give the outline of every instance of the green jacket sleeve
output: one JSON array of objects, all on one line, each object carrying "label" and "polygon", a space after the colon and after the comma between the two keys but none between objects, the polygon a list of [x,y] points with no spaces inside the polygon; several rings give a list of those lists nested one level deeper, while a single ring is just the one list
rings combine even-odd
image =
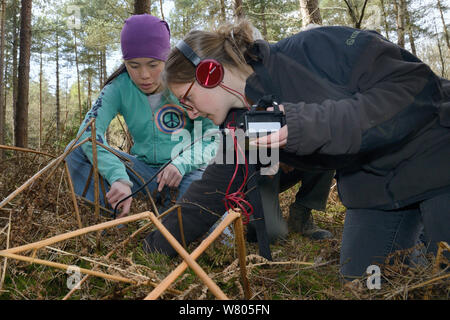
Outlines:
[{"label": "green jacket sleeve", "polygon": [[[113,82],[104,87],[92,108],[87,114],[83,123],[79,131],[83,129],[86,124],[91,118],[95,118],[96,134],[96,140],[109,147],[105,138],[105,133],[111,121],[120,112],[121,98],[121,94],[117,77]],[[105,149],[97,145],[98,171],[110,184],[118,180],[122,180],[131,183],[124,164],[114,155]],[[82,145],[82,149],[90,161],[93,164],[92,147],[92,142],[88,142]],[[80,139],[83,139],[91,136],[91,130],[89,127]]]},{"label": "green jacket sleeve", "polygon": [[[215,156],[219,144],[219,140],[217,134],[217,128],[212,121],[206,118],[199,118],[194,121],[194,129],[190,132],[183,132],[179,134],[173,135],[172,140],[182,140],[178,147],[175,147],[172,151],[171,159],[173,159],[184,148],[188,147],[193,142],[197,140],[193,145],[173,160],[172,164],[179,170],[182,175],[189,173],[199,168],[207,165]],[[211,133],[216,132],[216,135]]]}]

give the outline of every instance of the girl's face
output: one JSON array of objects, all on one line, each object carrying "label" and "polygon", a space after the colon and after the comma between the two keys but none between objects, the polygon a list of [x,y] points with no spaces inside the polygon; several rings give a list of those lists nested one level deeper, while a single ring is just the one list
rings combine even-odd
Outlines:
[{"label": "girl's face", "polygon": [[201,86],[195,81],[192,83],[174,83],[170,85],[170,89],[179,100],[182,105],[186,108],[188,115],[192,120],[200,116],[212,120],[214,124],[219,125],[223,123],[227,115],[232,103],[230,97],[231,95],[219,87],[211,88],[205,88]]},{"label": "girl's face", "polygon": [[133,81],[143,93],[147,94],[151,94],[159,92],[162,90],[160,75],[164,68],[165,62],[163,61],[151,58],[133,58],[135,59],[126,60],[125,65],[129,75]]}]

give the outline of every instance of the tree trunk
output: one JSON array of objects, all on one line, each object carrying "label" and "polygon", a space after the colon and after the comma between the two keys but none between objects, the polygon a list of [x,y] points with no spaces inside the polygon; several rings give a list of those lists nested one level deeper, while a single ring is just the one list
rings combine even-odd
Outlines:
[{"label": "tree trunk", "polygon": [[56,34],[56,89],[55,93],[56,99],[56,128],[57,138],[59,138],[61,131],[61,126],[60,128],[61,123],[60,114],[61,116],[60,95],[60,81],[59,76],[60,78],[59,67],[59,37],[57,33]]},{"label": "tree trunk", "polygon": [[344,0],[344,1],[347,6],[348,12],[352,21],[355,28],[358,23],[358,15],[357,8],[356,6],[352,6],[347,0]]},{"label": "tree trunk", "polygon": [[322,20],[319,8],[318,0],[299,0],[300,6],[300,11],[302,19],[302,27],[306,27],[308,25],[312,23],[321,25],[322,24]]},{"label": "tree trunk", "polygon": [[[4,93],[5,87],[4,74],[5,58],[4,54],[5,44],[5,22],[6,4],[6,0],[1,0],[0,5],[0,66],[0,144],[4,145],[6,140],[6,105],[4,97],[5,91]],[[0,150],[0,159],[4,159],[5,155],[4,150]]]},{"label": "tree trunk", "polygon": [[234,3],[234,16],[236,21],[239,21],[245,18],[244,12],[243,9],[243,1],[241,0],[235,0]]},{"label": "tree trunk", "polygon": [[161,16],[162,20],[165,20],[164,12],[163,7],[163,0],[160,0],[160,6]]},{"label": "tree trunk", "polygon": [[390,32],[389,26],[387,20],[387,15],[386,11],[385,4],[384,0],[380,0],[380,2],[383,18],[384,25],[386,37],[387,40],[389,40],[389,30]]},{"label": "tree trunk", "polygon": [[108,78],[107,75],[106,57],[106,49],[103,49],[101,54],[102,62],[102,70],[101,70],[103,74],[103,82],[106,82],[107,78]]},{"label": "tree trunk", "polygon": [[88,92],[87,109],[89,110],[91,108],[92,102],[92,76],[90,72],[88,75]]},{"label": "tree trunk", "polygon": [[445,77],[445,64],[441,47],[439,39],[439,36],[437,36],[436,39],[437,39],[437,43],[439,54],[441,65],[441,76],[444,77]]},{"label": "tree trunk", "polygon": [[[7,88],[6,84],[7,84],[9,80],[9,76],[8,63],[9,61],[8,52],[5,52],[4,67],[4,88],[4,93],[3,97],[4,99],[4,105],[6,109],[7,101]],[[6,116],[6,111],[5,114]]]},{"label": "tree trunk", "polygon": [[98,52],[97,60],[98,64],[99,84],[100,89],[101,89],[105,80],[103,78],[103,67],[102,65],[103,61],[101,52],[102,51]]},{"label": "tree trunk", "polygon": [[18,93],[16,107],[15,132],[15,145],[19,147],[28,147],[28,121],[29,87],[30,58],[31,44],[31,34],[32,0],[22,0],[21,13],[20,44],[20,52],[18,72]]},{"label": "tree trunk", "polygon": [[39,150],[41,149],[42,145],[43,123],[43,117],[42,98],[42,90],[43,70],[43,64],[42,51],[42,47],[40,50],[40,63],[39,82]]},{"label": "tree trunk", "polygon": [[350,16],[355,28],[359,29],[361,28],[363,17],[364,19],[365,10],[368,0],[365,0],[362,7],[361,12],[360,14],[357,5],[352,2],[350,5],[349,1],[345,0],[344,1],[347,6],[348,12]]},{"label": "tree trunk", "polygon": [[440,12],[441,19],[443,26],[444,33],[447,46],[447,47],[450,51],[450,43],[449,34],[446,25],[444,17],[443,12],[441,5],[440,0],[437,1],[438,8]]},{"label": "tree trunk", "polygon": [[[9,74],[8,65],[9,59],[8,54],[9,53],[5,52],[4,67],[4,73],[3,77],[4,81],[4,89],[3,100],[4,98],[3,104],[5,109],[6,109],[7,101],[7,88],[6,84],[8,83],[9,79]],[[5,111],[5,115],[6,117],[6,113]],[[5,120],[5,124],[6,126],[6,122]]]},{"label": "tree trunk", "polygon": [[409,13],[406,2],[405,4],[405,12],[404,10],[405,16],[405,23],[407,28],[409,40],[411,48],[411,52],[415,55],[416,55],[416,51],[415,42],[413,34],[413,27],[411,23]]},{"label": "tree trunk", "polygon": [[435,32],[436,39],[438,48],[439,56],[441,64],[441,76],[444,77],[445,77],[445,72],[446,74],[445,68],[445,64],[444,59],[445,61],[441,47],[440,41],[439,38],[439,34],[437,30],[436,22],[434,22]]},{"label": "tree trunk", "polygon": [[78,97],[79,109],[79,120],[80,126],[83,119],[82,118],[82,112],[81,93],[80,76],[79,67],[78,56],[77,37],[76,31],[75,29],[73,30],[74,34],[74,42],[75,60],[76,64],[77,80]]},{"label": "tree trunk", "polygon": [[264,38],[264,39],[268,39],[267,25],[267,21],[265,13],[265,0],[263,0],[260,2],[261,6],[261,10],[262,28],[262,34]]},{"label": "tree trunk", "polygon": [[220,0],[220,12],[221,22],[225,22],[226,20],[226,11],[225,0]]},{"label": "tree trunk", "polygon": [[151,2],[150,0],[135,0],[134,3],[134,13],[135,15],[142,14],[146,14],[144,13],[150,14]]},{"label": "tree trunk", "polygon": [[12,49],[13,54],[12,59],[13,59],[12,66],[13,69],[12,74],[13,98],[13,118],[16,119],[16,105],[17,101],[18,73],[18,57],[19,37],[19,33],[18,31],[20,27],[19,25],[19,21],[17,17],[19,6],[18,0],[13,0],[13,13],[12,11],[13,19],[13,51]]},{"label": "tree trunk", "polygon": [[393,1],[394,5],[394,9],[396,13],[397,21],[397,34],[398,38],[397,43],[400,47],[404,48],[405,44],[405,29],[404,25],[405,17],[405,0],[395,0]]}]

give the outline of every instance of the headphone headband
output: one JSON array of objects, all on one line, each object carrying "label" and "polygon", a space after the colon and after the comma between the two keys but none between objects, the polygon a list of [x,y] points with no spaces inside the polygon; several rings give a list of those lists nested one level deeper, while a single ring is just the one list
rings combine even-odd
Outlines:
[{"label": "headphone headband", "polygon": [[223,67],[220,62],[214,59],[201,59],[192,49],[187,43],[182,40],[177,43],[176,48],[196,67],[195,76],[198,83],[202,86],[206,88],[213,88],[217,86],[222,82],[224,75],[224,71]]},{"label": "headphone headband", "polygon": [[176,48],[180,50],[187,59],[191,61],[191,62],[196,68],[198,65],[201,61],[200,57],[192,50],[190,46],[186,44],[182,39],[181,41],[180,41],[176,44]]}]

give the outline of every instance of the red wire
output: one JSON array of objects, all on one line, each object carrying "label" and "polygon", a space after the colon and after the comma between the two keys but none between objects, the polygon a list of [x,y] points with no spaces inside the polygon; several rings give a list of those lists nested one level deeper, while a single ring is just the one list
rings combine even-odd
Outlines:
[{"label": "red wire", "polygon": [[[227,129],[229,129],[231,133],[233,139],[235,151],[236,159],[236,168],[227,188],[224,201],[227,211],[234,208],[239,207],[240,211],[245,217],[243,223],[248,224],[250,220],[250,216],[252,215],[254,210],[250,203],[245,199],[245,194],[242,190],[246,184],[248,176],[248,164],[245,155],[237,142],[237,139],[235,135],[235,128],[230,125],[233,121],[227,124]],[[231,187],[236,177],[238,171],[239,165],[239,151],[245,160],[245,173],[242,185],[241,185],[236,192],[230,193]]]},{"label": "red wire", "polygon": [[226,86],[222,83],[220,83],[219,86],[223,88],[223,89],[227,91],[231,91],[232,95],[234,93],[240,96],[240,97],[244,103],[247,109],[250,110],[250,106],[247,100],[243,94],[227,86]]}]

